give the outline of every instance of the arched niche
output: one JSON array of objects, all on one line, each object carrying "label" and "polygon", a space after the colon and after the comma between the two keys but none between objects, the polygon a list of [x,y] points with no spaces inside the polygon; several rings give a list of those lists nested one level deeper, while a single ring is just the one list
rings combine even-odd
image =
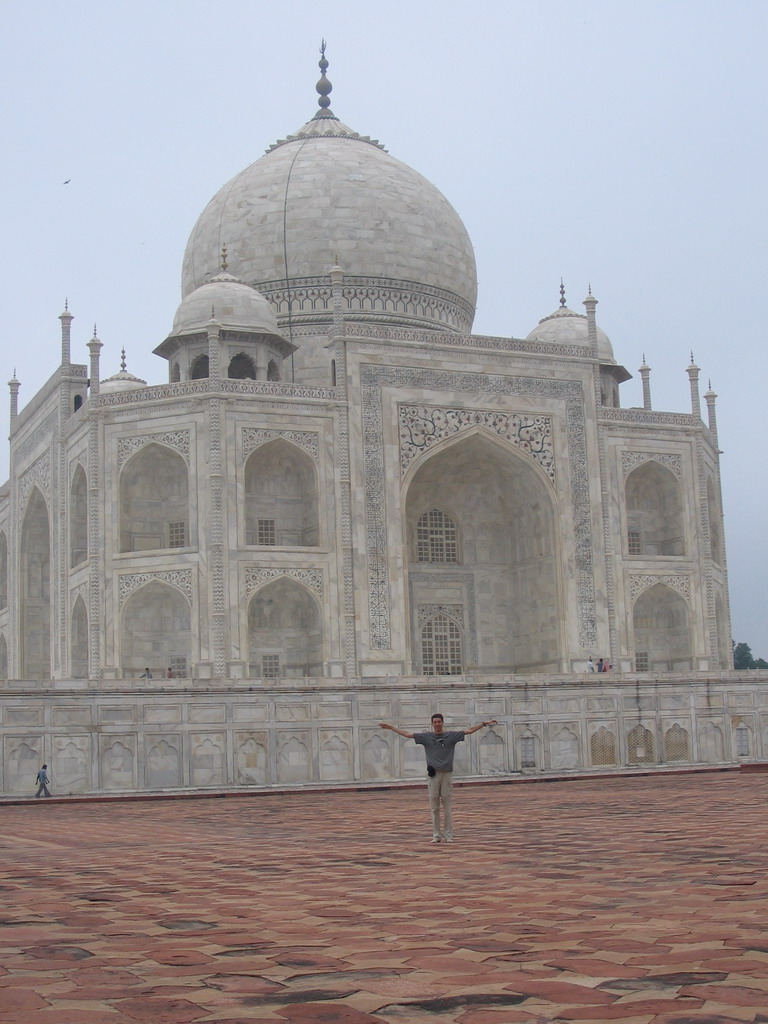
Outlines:
[{"label": "arched niche", "polygon": [[313,461],[306,453],[293,444],[282,439],[276,439],[257,448],[250,456],[245,467],[245,523],[246,545],[315,547],[319,542],[319,530],[317,476]]},{"label": "arched niche", "polygon": [[120,475],[120,551],[136,551],[186,547],[190,545],[189,484],[187,466],[182,457],[163,445],[150,443],[127,461]]},{"label": "arched niche", "polygon": [[710,553],[713,560],[719,565],[723,565],[723,547],[721,514],[717,488],[713,479],[710,476],[707,480],[707,493],[710,548]]},{"label": "arched niche", "polygon": [[50,523],[47,505],[39,489],[35,487],[32,491],[24,516],[21,534],[20,561],[21,576],[20,597],[20,627],[21,675],[23,679],[49,680],[51,672],[50,632],[51,622],[50,573]]},{"label": "arched niche", "polygon": [[181,376],[180,366],[178,361],[171,362],[170,369],[169,380],[171,383],[180,382]]},{"label": "arched niche", "polygon": [[319,604],[315,598],[302,584],[288,577],[282,577],[264,586],[253,595],[248,605],[248,631],[249,675],[268,678],[318,676],[323,675],[323,631]]},{"label": "arched niche", "polygon": [[70,674],[72,679],[88,679],[88,618],[85,604],[81,596],[78,596],[73,607],[70,629]]},{"label": "arched niche", "polygon": [[235,379],[247,379],[256,380],[257,378],[255,366],[252,359],[242,352],[235,355],[230,361],[227,374],[228,378]]},{"label": "arched niche", "polygon": [[559,566],[558,517],[554,492],[533,461],[479,431],[436,450],[418,466],[406,489],[404,515],[410,609],[411,662],[414,672],[422,671],[422,626],[433,606],[460,624],[463,637],[464,668],[492,671],[557,671],[562,659],[561,609],[562,599]]},{"label": "arched niche", "polygon": [[267,374],[267,381],[277,381],[281,380],[280,365],[276,360],[272,359],[268,361]]},{"label": "arched niche", "polygon": [[87,528],[88,515],[87,504],[87,483],[85,473],[82,466],[78,464],[73,475],[70,491],[69,525],[70,549],[70,567],[74,568],[86,560],[88,555]]},{"label": "arched niche", "polygon": [[136,678],[148,667],[155,678],[165,678],[170,667],[175,677],[184,678],[188,676],[191,663],[191,612],[189,602],[176,587],[154,580],[135,591],[127,601],[121,615],[121,631],[120,640],[121,662],[124,676]]},{"label": "arched niche", "polygon": [[4,530],[0,530],[0,610],[6,608],[8,604],[8,546],[6,534]]},{"label": "arched niche", "polygon": [[654,460],[649,460],[636,468],[628,475],[625,485],[625,495],[628,527],[627,548],[629,555],[649,557],[685,555],[686,551],[681,485],[674,473]]},{"label": "arched niche", "polygon": [[643,591],[636,600],[633,610],[633,626],[636,669],[640,671],[684,671],[693,667],[693,657],[689,607],[684,598],[676,591],[662,583],[657,583]]},{"label": "arched niche", "polygon": [[193,362],[190,371],[190,380],[205,379],[209,377],[209,358],[206,353],[197,357]]}]

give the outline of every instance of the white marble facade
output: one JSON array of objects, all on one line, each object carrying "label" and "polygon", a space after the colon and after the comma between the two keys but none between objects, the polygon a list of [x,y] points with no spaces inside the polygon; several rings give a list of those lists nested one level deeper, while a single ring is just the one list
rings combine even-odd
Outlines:
[{"label": "white marble facade", "polygon": [[[196,223],[183,260],[183,295],[170,335],[154,349],[167,363],[166,382],[150,386],[125,371],[100,381],[100,339],[90,340],[88,365],[71,360],[71,312],[61,314],[61,359],[44,388],[20,411],[17,380],[11,381],[11,477],[0,493],[0,655],[4,789],[14,793],[30,762],[46,756],[73,791],[273,784],[399,777],[417,769],[375,731],[375,717],[405,716],[414,726],[457,689],[456,716],[486,715],[484,689],[508,684],[499,710],[510,722],[475,746],[463,769],[479,773],[517,771],[525,758],[548,770],[595,766],[613,749],[616,765],[636,763],[623,719],[593,727],[582,684],[570,718],[556,714],[545,685],[531,737],[518,731],[517,680],[550,680],[553,694],[581,682],[589,657],[609,660],[614,675],[589,680],[589,693],[610,692],[617,716],[625,706],[624,679],[670,679],[688,710],[670,725],[659,707],[651,730],[656,761],[726,762],[737,755],[731,726],[695,711],[703,677],[727,700],[730,632],[714,393],[708,392],[703,420],[697,367],[690,365],[691,412],[669,414],[652,409],[649,369],[643,365],[644,408],[622,409],[619,386],[629,377],[597,323],[597,300],[589,293],[582,315],[561,304],[524,338],[473,336],[476,271],[471,243],[455,210],[429,182],[333,116],[322,88],[319,114],[220,189]],[[758,750],[761,725],[753,721],[751,752]]]}]

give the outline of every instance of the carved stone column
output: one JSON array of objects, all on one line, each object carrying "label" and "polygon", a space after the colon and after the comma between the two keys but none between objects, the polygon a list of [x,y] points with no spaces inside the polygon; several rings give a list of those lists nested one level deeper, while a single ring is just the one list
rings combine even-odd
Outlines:
[{"label": "carved stone column", "polygon": [[89,596],[88,619],[89,641],[89,662],[88,675],[90,679],[101,680],[103,671],[102,656],[102,592],[105,569],[104,562],[104,513],[101,495],[101,468],[102,464],[101,435],[97,400],[99,392],[99,357],[102,344],[95,334],[88,344],[90,355],[90,385],[88,459],[88,540],[89,562]]},{"label": "carved stone column", "polygon": [[209,366],[209,381],[211,389],[209,404],[209,497],[210,509],[208,529],[208,569],[209,577],[208,594],[210,613],[210,630],[209,639],[212,656],[214,676],[221,677],[226,676],[226,617],[224,563],[224,527],[225,503],[224,496],[225,480],[222,468],[222,400],[218,391],[221,374],[221,326],[212,317],[208,324]]}]

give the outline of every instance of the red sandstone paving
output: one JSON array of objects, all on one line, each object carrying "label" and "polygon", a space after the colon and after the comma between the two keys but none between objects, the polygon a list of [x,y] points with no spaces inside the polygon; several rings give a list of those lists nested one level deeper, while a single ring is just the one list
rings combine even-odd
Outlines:
[{"label": "red sandstone paving", "polygon": [[77,802],[62,800],[0,806],[0,1024],[304,1024],[556,1024],[609,1021],[627,1024],[757,1024],[768,1020],[768,776],[732,772],[456,788],[457,842],[431,846],[425,792],[412,789],[269,794],[230,799]]}]

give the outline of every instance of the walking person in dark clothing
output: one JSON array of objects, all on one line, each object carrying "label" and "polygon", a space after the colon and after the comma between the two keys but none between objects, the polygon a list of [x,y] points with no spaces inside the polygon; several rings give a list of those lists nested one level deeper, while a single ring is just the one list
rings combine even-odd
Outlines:
[{"label": "walking person in dark clothing", "polygon": [[36,783],[38,784],[38,788],[35,797],[38,798],[42,795],[45,797],[51,797],[51,794],[48,788],[50,780],[47,769],[47,764],[43,764],[36,776]]}]

